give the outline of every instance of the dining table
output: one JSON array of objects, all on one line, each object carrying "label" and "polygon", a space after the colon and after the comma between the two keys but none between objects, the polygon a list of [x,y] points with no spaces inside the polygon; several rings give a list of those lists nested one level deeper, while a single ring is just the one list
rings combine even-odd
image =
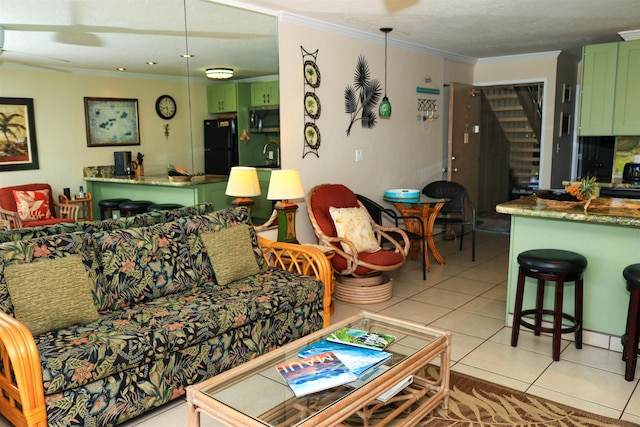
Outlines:
[{"label": "dining table", "polygon": [[[393,197],[385,193],[384,200],[392,204],[397,209],[401,216],[416,216],[422,218],[424,226],[424,231],[425,249],[424,254],[427,271],[430,271],[430,264],[429,251],[431,253],[438,264],[446,264],[445,260],[438,250],[435,243],[433,233],[436,219],[445,203],[450,200],[446,198],[433,198],[420,194],[418,199],[405,200],[401,198]],[[405,219],[405,227],[407,231],[414,233],[420,234],[421,228],[415,219]],[[414,247],[412,253],[412,259],[416,258],[417,249]]]}]

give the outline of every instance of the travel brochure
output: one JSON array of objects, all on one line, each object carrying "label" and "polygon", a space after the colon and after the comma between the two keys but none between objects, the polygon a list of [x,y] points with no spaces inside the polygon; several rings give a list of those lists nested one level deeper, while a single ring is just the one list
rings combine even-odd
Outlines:
[{"label": "travel brochure", "polygon": [[[349,328],[342,328],[325,339],[311,345],[299,351],[298,360],[276,366],[277,369],[297,397],[317,392],[342,385],[356,389],[390,368],[384,364],[392,359],[393,355],[382,350],[394,341],[395,337],[386,334],[376,333]],[[383,401],[397,393],[412,382],[412,377],[409,377],[385,393],[379,399]]]},{"label": "travel brochure", "polygon": [[350,371],[333,352],[325,352],[284,364],[277,365],[276,368],[286,381],[296,396],[299,397],[348,383],[356,380],[357,376]]},{"label": "travel brochure", "polygon": [[326,339],[333,342],[382,351],[383,350],[396,339],[391,335],[380,333],[375,333],[367,331],[345,327],[337,330]]}]

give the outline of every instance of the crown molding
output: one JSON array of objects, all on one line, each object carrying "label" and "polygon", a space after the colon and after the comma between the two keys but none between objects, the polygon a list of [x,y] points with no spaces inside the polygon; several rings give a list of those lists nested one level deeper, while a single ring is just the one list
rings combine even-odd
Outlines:
[{"label": "crown molding", "polygon": [[[298,25],[316,29],[364,41],[375,43],[384,44],[384,36],[350,28],[320,20],[286,12],[279,12],[277,16],[279,21]],[[388,37],[388,45],[400,48],[407,50],[440,57],[466,63],[475,64],[477,60],[474,58],[435,49],[425,46],[397,40]]]},{"label": "crown molding", "polygon": [[640,30],[630,30],[628,31],[622,31],[617,33],[626,41],[629,40],[635,40],[640,39]]},{"label": "crown molding", "polygon": [[533,60],[537,60],[554,58],[558,58],[563,51],[549,51],[547,52],[541,52],[535,53],[494,57],[479,58],[476,62],[478,64],[486,64],[506,62],[515,62]]}]

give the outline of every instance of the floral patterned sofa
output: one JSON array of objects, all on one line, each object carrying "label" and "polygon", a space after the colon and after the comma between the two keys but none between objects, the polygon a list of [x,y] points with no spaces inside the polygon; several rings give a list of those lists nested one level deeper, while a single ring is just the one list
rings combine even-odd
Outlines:
[{"label": "floral patterned sofa", "polygon": [[[0,353],[2,360],[0,412],[15,425],[86,426],[109,426],[118,424],[183,395],[187,387],[328,325],[329,321],[331,266],[319,248],[269,241],[256,235],[246,208],[234,208],[209,213],[183,216],[165,213],[163,217],[144,217],[88,226],[82,231],[29,230],[32,234],[0,243]],[[123,228],[123,221],[139,222]]]}]

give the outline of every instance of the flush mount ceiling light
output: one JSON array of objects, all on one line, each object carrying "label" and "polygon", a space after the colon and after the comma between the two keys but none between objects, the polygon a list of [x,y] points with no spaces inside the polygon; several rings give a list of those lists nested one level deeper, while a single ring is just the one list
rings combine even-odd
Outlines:
[{"label": "flush mount ceiling light", "polygon": [[392,108],[387,96],[386,92],[387,82],[387,37],[388,33],[392,31],[392,28],[380,28],[380,31],[384,32],[385,36],[385,94],[379,107],[379,116],[382,118],[389,118],[391,115]]},{"label": "flush mount ceiling light", "polygon": [[232,78],[234,74],[233,69],[227,68],[208,68],[205,73],[207,78],[220,80]]}]

